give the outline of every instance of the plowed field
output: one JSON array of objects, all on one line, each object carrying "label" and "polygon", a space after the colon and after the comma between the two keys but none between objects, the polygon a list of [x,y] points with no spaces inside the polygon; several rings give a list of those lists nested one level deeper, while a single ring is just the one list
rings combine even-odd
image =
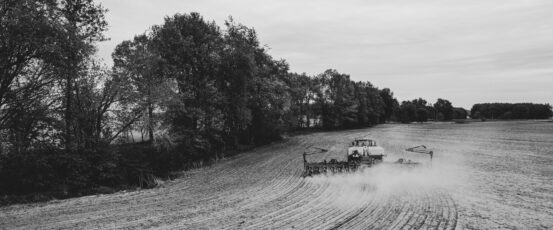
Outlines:
[{"label": "plowed field", "polygon": [[[500,228],[553,229],[553,122],[485,122],[464,124],[383,125],[368,129],[318,133],[289,137],[283,142],[259,148],[222,161],[211,167],[185,172],[183,177],[166,183],[158,188],[105,195],[92,196],[34,204],[17,205],[0,208],[0,228],[15,229],[151,228],[174,229],[437,229],[481,229]],[[356,137],[367,136],[375,140],[388,151],[385,161],[392,162],[399,158],[408,158],[427,162],[425,167],[410,169],[384,164],[359,173],[301,178],[302,166],[302,151],[310,145],[331,149],[326,155],[316,156],[310,160],[343,156],[346,144]],[[435,150],[434,162],[428,162],[427,156],[418,156],[401,150],[424,143]]]}]

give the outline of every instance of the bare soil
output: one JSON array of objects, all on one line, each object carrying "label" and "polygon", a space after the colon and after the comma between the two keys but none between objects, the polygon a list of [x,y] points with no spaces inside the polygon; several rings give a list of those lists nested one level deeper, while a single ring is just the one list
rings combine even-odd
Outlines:
[{"label": "bare soil", "polygon": [[[184,172],[184,176],[153,189],[83,197],[42,203],[7,206],[0,208],[0,229],[49,229],[136,228],[191,229],[344,229],[487,229],[496,228],[553,229],[553,122],[481,122],[464,124],[443,123],[407,125],[383,125],[369,129],[308,134],[291,137],[284,142],[256,149],[222,161],[211,167]],[[408,158],[425,162],[425,167],[408,169],[385,164],[356,174],[320,176],[305,179],[300,177],[302,170],[302,152],[310,145],[331,149],[326,155],[317,156],[310,160],[344,157],[346,144],[354,138],[368,135],[386,149],[388,154],[385,160],[391,162],[399,158]],[[434,148],[434,162],[429,162],[426,156],[412,155],[401,150],[421,144]]]}]

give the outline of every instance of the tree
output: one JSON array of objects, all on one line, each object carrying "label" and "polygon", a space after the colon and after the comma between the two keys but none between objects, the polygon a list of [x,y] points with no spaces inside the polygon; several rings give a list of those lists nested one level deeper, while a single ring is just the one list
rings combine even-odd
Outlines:
[{"label": "tree", "polygon": [[394,99],[393,93],[389,88],[385,88],[380,91],[380,95],[383,101],[385,106],[384,109],[384,116],[382,120],[383,121],[391,120],[395,110],[399,107],[399,104],[395,97]]},{"label": "tree", "polygon": [[434,121],[437,120],[437,113],[432,104],[429,103],[425,108],[426,108],[428,119],[433,119]]},{"label": "tree", "polygon": [[38,144],[45,144],[53,146],[57,137],[54,131],[56,127],[55,111],[53,108],[58,102],[58,95],[52,89],[56,87],[53,79],[47,69],[39,62],[35,62],[28,65],[22,73],[15,78],[4,97],[5,103],[2,109],[2,114],[0,126],[3,135],[8,136],[3,138],[9,140],[13,151],[20,153],[32,146]]},{"label": "tree", "polygon": [[357,106],[358,116],[358,122],[356,125],[361,127],[374,125],[385,122],[385,103],[383,99],[380,94],[380,91],[376,88],[369,82],[354,82],[355,88],[354,92]]},{"label": "tree", "polygon": [[289,66],[284,60],[275,60],[267,53],[265,49],[258,47],[255,56],[257,72],[256,76],[253,80],[248,91],[252,93],[249,101],[248,106],[252,112],[252,121],[247,130],[247,137],[250,139],[249,144],[266,144],[272,141],[281,139],[281,134],[286,130],[285,123],[285,116],[290,110],[291,105],[290,100],[290,95],[288,87],[285,82],[288,75]]},{"label": "tree", "polygon": [[294,129],[308,128],[312,126],[311,121],[314,118],[312,105],[314,101],[315,97],[315,93],[314,88],[315,81],[304,73],[302,74],[290,73],[287,79],[287,84],[290,89],[291,103],[291,110],[289,116],[291,116],[289,125]]},{"label": "tree", "polygon": [[434,103],[434,108],[439,115],[441,113],[443,117],[443,120],[448,121],[452,119],[453,117],[453,107],[451,103],[447,100],[439,98],[435,104]]},{"label": "tree", "polygon": [[416,106],[417,110],[416,114],[416,121],[419,122],[426,122],[428,119],[429,115],[431,111],[427,108],[429,107],[427,101],[421,98],[417,98],[419,99],[415,99],[411,102]]},{"label": "tree", "polygon": [[93,60],[90,60],[87,64],[86,75],[75,79],[75,85],[74,104],[72,113],[75,114],[74,129],[73,131],[75,143],[78,149],[94,149],[100,146],[108,145],[120,132],[117,128],[123,129],[126,127],[117,127],[111,123],[110,112],[113,112],[113,105],[121,101],[121,98],[128,96],[121,93],[125,87],[126,81],[108,71],[106,67],[102,66]]},{"label": "tree", "polygon": [[231,17],[225,22],[226,30],[223,39],[224,46],[221,52],[221,64],[219,70],[218,87],[223,95],[222,108],[225,124],[224,132],[225,137],[233,148],[237,149],[239,144],[241,133],[246,130],[252,119],[252,112],[248,105],[250,94],[248,90],[257,72],[255,56],[259,45],[255,31],[243,25],[235,23]]},{"label": "tree", "polygon": [[357,121],[356,113],[358,105],[355,103],[354,96],[354,85],[349,75],[339,73],[338,71],[330,69],[318,76],[323,86],[323,90],[320,96],[323,100],[323,112],[322,116],[323,122],[323,126],[328,129],[333,129],[343,127],[353,127],[353,124]]},{"label": "tree", "polygon": [[426,122],[428,119],[428,111],[424,108],[417,108],[416,113],[416,121],[419,122]]},{"label": "tree", "polygon": [[524,119],[530,117],[530,106],[526,106],[521,104],[515,104],[512,109],[512,118],[517,119]]},{"label": "tree", "polygon": [[398,109],[399,114],[399,118],[402,123],[408,123],[412,122],[417,121],[417,108],[415,104],[413,102],[409,101],[403,101],[400,106],[399,111]]},{"label": "tree", "polygon": [[454,107],[453,110],[453,114],[452,118],[455,119],[466,119],[468,115],[467,111],[463,108],[459,107]]},{"label": "tree", "polygon": [[526,119],[546,119],[550,118],[552,113],[551,106],[548,104],[519,103],[513,104],[509,103],[485,103],[481,104],[476,104],[472,107],[470,112],[472,117],[480,117],[483,119]]},{"label": "tree", "polygon": [[54,65],[57,67],[59,75],[64,83],[64,104],[65,146],[68,151],[75,147],[73,141],[74,120],[73,115],[73,105],[75,89],[74,82],[86,67],[86,59],[95,52],[94,42],[104,40],[103,32],[108,27],[104,17],[106,10],[99,5],[95,4],[93,0],[74,0],[72,1],[62,1],[58,3],[57,19],[56,20],[59,30],[55,31],[57,36],[55,41],[57,45],[55,48]]},{"label": "tree", "polygon": [[[7,101],[4,95],[11,94],[15,95],[21,92],[9,92],[20,87],[21,83],[14,87],[13,83],[29,76],[24,72],[33,69],[41,69],[40,74],[41,83],[36,84],[44,87],[49,86],[51,90],[60,90],[65,96],[62,104],[47,103],[48,106],[59,106],[64,108],[64,133],[66,149],[72,149],[73,125],[72,111],[73,97],[75,91],[73,79],[82,74],[84,60],[95,51],[93,43],[103,39],[102,33],[107,25],[103,16],[105,10],[91,0],[69,1],[45,1],[31,0],[15,1],[7,0],[0,3],[0,15],[2,19],[0,23],[1,36],[0,55],[0,71],[2,75],[0,82],[0,107],[4,112],[0,117],[4,118],[11,117],[7,113],[8,109],[6,104],[16,104]],[[55,78],[60,79],[63,89],[55,87],[48,78]],[[24,104],[39,104],[32,102],[25,102]],[[22,97],[18,100],[27,100]]]},{"label": "tree", "polygon": [[172,17],[167,17],[163,25],[153,27],[152,35],[152,47],[154,54],[159,56],[163,77],[177,84],[174,90],[176,98],[166,104],[168,119],[171,124],[171,133],[180,137],[184,144],[193,148],[213,153],[217,159],[217,151],[211,148],[215,146],[222,146],[222,144],[213,145],[204,140],[211,140],[217,142],[222,142],[220,135],[222,116],[221,104],[222,98],[221,92],[217,88],[217,75],[219,71],[222,45],[222,37],[219,27],[213,22],[207,22],[197,13],[179,14]]},{"label": "tree", "polygon": [[426,110],[427,102],[427,101],[421,98],[417,98],[419,99],[415,99],[411,102],[418,108],[422,108]]},{"label": "tree", "polygon": [[8,113],[7,104],[13,103],[6,97],[9,94],[16,94],[13,83],[20,78],[25,78],[21,75],[28,75],[29,68],[34,68],[38,65],[42,65],[50,57],[52,42],[56,35],[56,28],[49,20],[48,13],[56,7],[54,3],[46,1],[14,0],[5,0],[0,3],[0,99],[1,119],[0,124],[6,124],[6,118],[9,117]]},{"label": "tree", "polygon": [[127,79],[133,89],[128,92],[129,96],[132,100],[128,102],[134,105],[137,111],[143,111],[146,115],[143,123],[148,133],[150,143],[153,143],[154,137],[154,129],[157,123],[153,113],[155,109],[159,107],[167,89],[160,65],[159,55],[154,54],[151,45],[150,38],[144,34],[133,37],[135,38],[131,41],[124,41],[118,45],[112,55],[114,62],[113,68],[116,75]]}]

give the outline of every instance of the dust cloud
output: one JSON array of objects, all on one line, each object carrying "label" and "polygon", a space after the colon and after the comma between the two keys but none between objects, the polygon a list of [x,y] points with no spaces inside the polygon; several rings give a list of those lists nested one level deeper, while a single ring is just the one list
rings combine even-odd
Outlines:
[{"label": "dust cloud", "polygon": [[332,198],[332,203],[337,207],[347,209],[354,207],[362,207],[368,202],[386,202],[390,199],[400,197],[403,199],[416,199],[420,195],[426,195],[434,193],[449,193],[455,191],[465,184],[466,178],[462,166],[435,161],[418,166],[411,166],[386,162],[369,168],[365,168],[355,173],[348,173],[328,175],[319,175],[306,179],[310,182],[321,186],[327,186],[326,190]]}]

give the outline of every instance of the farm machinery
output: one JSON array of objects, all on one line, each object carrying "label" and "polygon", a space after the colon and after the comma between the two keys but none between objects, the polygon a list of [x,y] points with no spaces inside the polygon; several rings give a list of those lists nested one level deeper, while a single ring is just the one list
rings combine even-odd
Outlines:
[{"label": "farm machinery", "polygon": [[[432,161],[433,155],[433,151],[429,150],[425,145],[420,145],[418,146],[417,146],[405,149],[405,151],[409,152],[425,154],[430,155],[430,162]],[[394,163],[404,165],[418,166],[422,163],[418,162],[412,161],[408,159],[400,158]]]},{"label": "farm machinery", "polygon": [[[323,160],[318,162],[312,162],[308,160],[309,156],[317,154],[318,155],[328,153],[327,149],[317,147],[309,146],[303,154],[304,170],[302,177],[311,176],[317,174],[355,172],[360,169],[374,166],[374,165],[382,163],[385,155],[383,147],[377,146],[376,141],[369,139],[361,138],[357,138],[348,146],[345,156],[340,159],[330,158],[327,162],[327,158],[323,157]],[[430,161],[433,157],[433,152],[423,145],[412,147],[404,150],[408,152],[427,154],[430,155]],[[392,163],[399,165],[410,166],[420,166],[420,162],[413,161],[401,158]]]},{"label": "farm machinery", "polygon": [[326,149],[314,147],[309,147],[310,152],[303,152],[304,170],[303,176],[310,176],[314,174],[329,173],[354,172],[361,168],[370,167],[383,161],[384,153],[384,149],[376,145],[376,142],[372,140],[360,138],[361,139],[355,139],[347,149],[345,157],[340,160],[332,157],[328,162],[326,159],[320,162],[309,162],[306,158],[310,155],[318,154],[328,152],[328,150]]}]

